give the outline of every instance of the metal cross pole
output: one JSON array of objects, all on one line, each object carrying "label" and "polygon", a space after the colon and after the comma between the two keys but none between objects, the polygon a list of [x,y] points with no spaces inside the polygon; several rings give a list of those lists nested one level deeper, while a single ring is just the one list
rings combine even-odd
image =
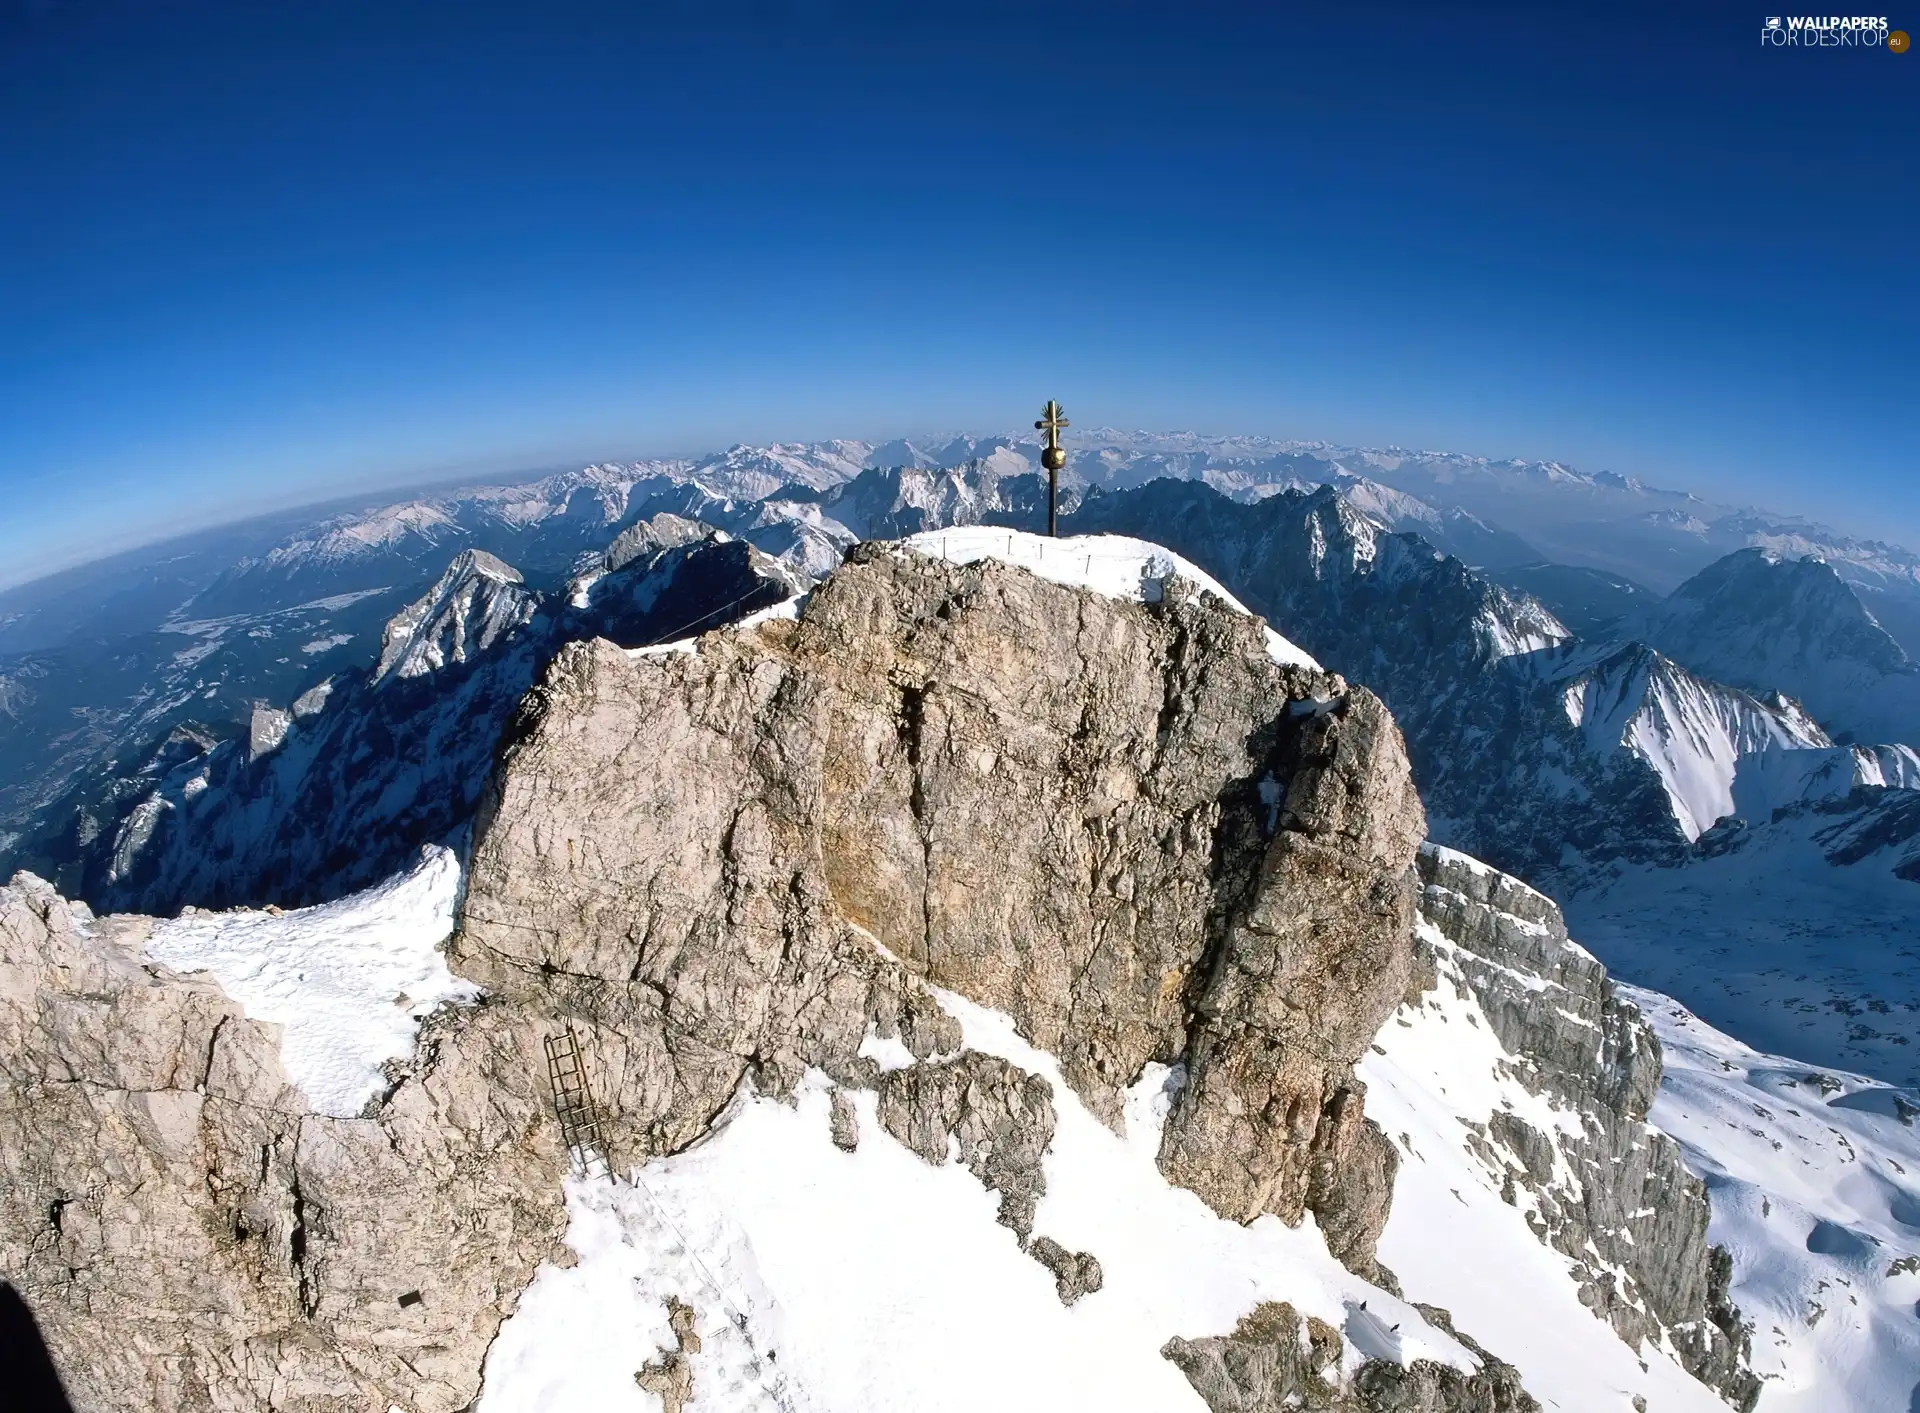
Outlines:
[{"label": "metal cross pole", "polygon": [[1066,455],[1059,438],[1060,430],[1070,425],[1057,401],[1049,400],[1043,410],[1043,418],[1034,424],[1036,429],[1046,431],[1047,437],[1041,460],[1049,476],[1048,537],[1057,537],[1057,521],[1056,517],[1058,472],[1064,467]]}]

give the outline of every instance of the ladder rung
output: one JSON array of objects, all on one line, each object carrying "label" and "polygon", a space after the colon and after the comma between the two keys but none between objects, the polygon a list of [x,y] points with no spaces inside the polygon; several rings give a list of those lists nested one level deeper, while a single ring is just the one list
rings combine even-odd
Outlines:
[{"label": "ladder rung", "polygon": [[610,1162],[605,1152],[598,1115],[575,1033],[570,1029],[544,1039],[556,1118],[572,1164],[588,1176],[606,1176],[610,1171]]}]

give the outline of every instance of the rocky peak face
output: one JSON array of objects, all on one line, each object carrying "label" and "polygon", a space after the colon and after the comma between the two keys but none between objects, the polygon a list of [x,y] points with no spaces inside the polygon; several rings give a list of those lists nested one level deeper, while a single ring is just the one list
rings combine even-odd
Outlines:
[{"label": "rocky peak face", "polygon": [[461,550],[431,590],[392,619],[384,631],[381,657],[373,675],[374,684],[423,676],[451,664],[463,664],[489,649],[496,641],[529,623],[539,609],[539,595],[526,587],[518,571],[484,550]]},{"label": "rocky peak face", "polygon": [[[1383,1160],[1350,1067],[1404,990],[1410,964],[1410,861],[1424,825],[1397,731],[1373,695],[1328,675],[1274,664],[1255,619],[1199,601],[1126,606],[988,562],[961,567],[870,546],[813,594],[799,620],[706,640],[697,654],[631,658],[603,642],[569,645],[530,699],[481,819],[459,952],[465,972],[504,996],[557,976],[629,1055],[611,1105],[624,1140],[654,1152],[690,1141],[749,1072],[789,1084],[809,1062],[847,1070],[863,1018],[833,997],[866,989],[858,959],[878,944],[918,976],[1011,1015],[1034,1043],[1059,1054],[1068,1080],[1094,1111],[1117,1123],[1120,1093],[1150,1061],[1185,1062],[1188,1080],[1165,1133],[1162,1170],[1235,1218],[1339,1208],[1349,1168],[1376,1172]],[[1384,1209],[1341,1213],[1351,1260],[1367,1266]]]},{"label": "rocky peak face", "polygon": [[576,577],[569,589],[568,609],[555,637],[567,639],[601,636],[626,646],[642,646],[691,637],[806,590],[811,580],[750,544],[709,526],[664,512],[625,531],[606,552],[600,568]]},{"label": "rocky peak face", "polygon": [[445,1014],[367,1118],[317,1115],[282,1072],[277,1028],[252,1020],[208,978],[178,976],[142,955],[150,919],[93,916],[25,873],[0,888],[0,1078],[13,1102],[0,1107],[0,1269],[31,1305],[78,1413],[137,1408],[161,1413],[406,1407],[420,1413],[451,1413],[473,1402],[485,1349],[539,1260],[553,1251],[564,1224],[557,1185],[565,1160],[544,1121],[539,1034],[522,1018],[489,1007]]},{"label": "rocky peak face", "polygon": [[[602,639],[565,645],[527,702],[488,794],[450,963],[487,990],[486,1003],[439,1013],[360,1118],[316,1114],[279,1070],[273,1036],[208,983],[182,979],[141,958],[145,919],[93,919],[25,876],[0,893],[0,1050],[9,1086],[31,1100],[0,1115],[0,1266],[18,1278],[83,1409],[398,1406],[447,1413],[474,1399],[485,1346],[560,1230],[561,1138],[543,1096],[540,1039],[568,1025],[594,1059],[608,1147],[627,1164],[702,1138],[742,1088],[789,1094],[809,1066],[876,1098],[880,1126],[932,1163],[958,1152],[1067,1303],[1101,1289],[1099,1252],[1071,1252],[1035,1226],[1057,1097],[1046,1079],[970,1049],[927,982],[999,1009],[1059,1055],[1070,1087],[1117,1128],[1122,1092],[1154,1060],[1184,1068],[1158,1162],[1227,1217],[1319,1215],[1334,1253],[1369,1276],[1392,1176],[1352,1067],[1412,977],[1413,854],[1424,825],[1397,732],[1376,698],[1327,673],[1274,663],[1259,622],[1176,586],[1152,606],[1115,602],[988,562],[965,567],[870,547],[813,596],[800,617],[708,636],[692,652],[627,652]],[[1408,1378],[1433,1409],[1532,1407],[1490,1357],[1486,1375],[1512,1395],[1485,1405],[1483,1380],[1368,1363],[1345,1390],[1357,1410],[1387,1410]],[[860,1143],[851,1105],[835,1102],[833,1142]],[[883,1067],[865,1051],[874,1036],[904,1053]]]},{"label": "rocky peak face", "polygon": [[[612,573],[626,568],[637,560],[655,555],[661,551],[712,537],[713,528],[697,520],[664,512],[630,526],[613,539],[600,557],[598,573]],[[577,579],[573,590],[576,596],[582,586]]]},{"label": "rocky peak face", "polygon": [[[567,1028],[591,1058],[607,1153],[617,1170],[693,1147],[741,1104],[832,1091],[822,1141],[853,1153],[872,1123],[931,1165],[956,1161],[998,1197],[998,1214],[1065,1304],[1102,1299],[1102,1251],[1070,1249],[1047,1230],[1048,1154],[1068,1112],[1124,1128],[1122,1102],[1156,1063],[1170,1066],[1158,1169],[1229,1219],[1314,1217],[1328,1250],[1387,1297],[1397,1282],[1375,1257],[1398,1163],[1353,1068],[1391,1013],[1435,978],[1472,986],[1527,1079],[1580,1115],[1583,1130],[1488,1123],[1481,1157],[1509,1177],[1542,1237],[1576,1260],[1591,1305],[1629,1339],[1663,1341],[1737,1394],[1737,1325],[1704,1251],[1702,1195],[1643,1125],[1658,1054],[1540,896],[1467,860],[1415,853],[1425,825],[1397,729],[1376,697],[1330,673],[1274,661],[1261,623],[1175,580],[1148,605],[1105,598],[990,561],[961,565],[867,545],[799,611],[668,650],[625,650],[601,638],[561,646],[521,708],[487,791],[449,961],[486,999],[437,1013],[358,1118],[318,1114],[281,1072],[274,1035],[205,981],[179,977],[142,955],[146,919],[92,917],[25,875],[0,892],[0,1065],[22,1103],[0,1112],[0,1265],[27,1293],[84,1413],[121,1407],[315,1410],[344,1405],[449,1413],[473,1404],[487,1348],[565,1225],[558,1184],[568,1160],[545,1088],[542,1042]],[[1466,1356],[1397,1359],[1391,1329],[1355,1299],[1345,1334],[1282,1303],[1262,1303],[1231,1329],[1187,1329],[1160,1350],[1215,1412],[1300,1405],[1358,1412],[1521,1413],[1538,1407],[1515,1373],[1428,1306],[1395,1309]],[[966,1002],[1000,1011],[1060,1064],[1043,1075],[979,1048]],[[672,1301],[679,1351],[636,1364],[640,1388],[688,1402],[700,1343]]]}]

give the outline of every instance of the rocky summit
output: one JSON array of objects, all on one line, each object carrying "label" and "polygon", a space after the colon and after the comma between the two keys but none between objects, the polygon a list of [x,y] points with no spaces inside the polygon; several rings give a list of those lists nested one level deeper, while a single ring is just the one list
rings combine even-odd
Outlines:
[{"label": "rocky summit", "polygon": [[[963,565],[873,543],[861,547],[794,612],[658,648],[567,642],[523,702],[486,785],[447,964],[482,996],[435,1011],[357,1117],[322,1114],[287,1075],[280,1038],[203,975],[181,976],[147,957],[149,919],[94,916],[24,873],[0,893],[0,1268],[27,1298],[81,1412],[508,1408],[509,1321],[582,1256],[586,1184],[563,1185],[572,1157],[648,1180],[720,1152],[732,1128],[818,1114],[818,1151],[852,1164],[890,1143],[926,1170],[958,1167],[1008,1231],[987,1227],[1074,1320],[1142,1294],[1128,1227],[1076,1221],[1058,1181],[1081,1182],[1065,1151],[1121,1155],[1155,1113],[1154,1192],[1201,1241],[1180,1259],[1203,1271],[1233,1242],[1261,1242],[1260,1280],[1298,1279],[1300,1306],[1242,1291],[1140,1344],[1196,1410],[1537,1410],[1493,1334],[1456,1329],[1444,1309],[1407,1304],[1378,1254],[1403,1155],[1374,1121],[1356,1067],[1386,1025],[1445,976],[1474,989],[1516,1068],[1556,1105],[1599,1112],[1584,1140],[1488,1126],[1482,1161],[1519,1168],[1540,1239],[1582,1261],[1581,1295],[1630,1345],[1672,1349],[1745,1407],[1736,1322],[1712,1276],[1701,1188],[1643,1126],[1659,1050],[1522,885],[1418,851],[1426,827],[1399,730],[1377,697],[1331,673],[1276,660],[1261,622],[1175,575],[1141,585],[1144,603],[1104,596],[988,560]],[[729,1313],[710,1276],[660,1301],[661,1346],[630,1358],[635,1406],[701,1409],[704,1388],[768,1390],[720,1407],[827,1408],[760,1314]],[[547,1044],[569,1032],[589,1064],[599,1114],[590,1149],[554,1117]],[[1573,1009],[1537,1006],[1524,970],[1579,998]],[[1019,1042],[984,1043],[980,1015],[1006,1017]],[[757,1341],[731,1375],[713,1372],[739,1340]]]}]

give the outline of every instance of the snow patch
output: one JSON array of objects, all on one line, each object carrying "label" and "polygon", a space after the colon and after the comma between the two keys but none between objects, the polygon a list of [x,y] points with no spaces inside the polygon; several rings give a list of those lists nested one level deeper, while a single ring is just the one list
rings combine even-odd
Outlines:
[{"label": "snow patch", "polygon": [[180,972],[208,972],[251,1018],[281,1026],[281,1060],[288,1076],[319,1112],[338,1117],[356,1117],[384,1085],[383,1065],[411,1054],[420,1022],[442,1003],[471,1002],[479,991],[449,972],[439,946],[451,934],[460,884],[460,864],[451,850],[429,845],[414,870],[331,904],[277,914],[262,911],[194,912],[157,924],[146,943],[146,957]]},{"label": "snow patch", "polygon": [[[1049,581],[1132,602],[1158,602],[1168,581],[1176,576],[1219,598],[1235,611],[1254,616],[1214,578],[1184,558],[1151,542],[1115,535],[1093,535],[1053,538],[1024,532],[976,526],[923,532],[899,542],[907,549],[956,564],[967,564],[989,559],[1023,568]],[[1319,669],[1318,661],[1270,627],[1265,629],[1269,655],[1279,664]]]}]

